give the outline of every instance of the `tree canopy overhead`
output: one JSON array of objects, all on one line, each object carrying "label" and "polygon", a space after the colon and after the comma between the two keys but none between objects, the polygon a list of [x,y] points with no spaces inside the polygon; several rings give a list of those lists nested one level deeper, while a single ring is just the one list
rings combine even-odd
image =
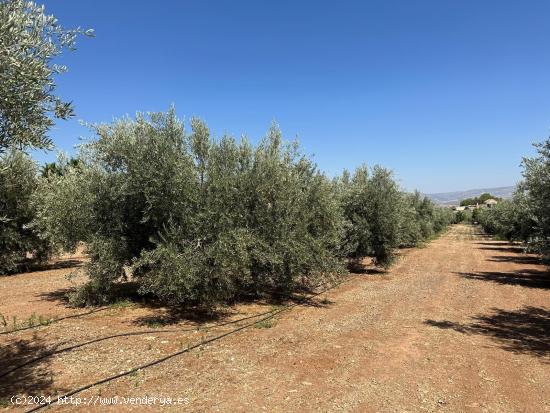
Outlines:
[{"label": "tree canopy overhead", "polygon": [[53,63],[53,59],[62,53],[65,49],[74,50],[77,36],[81,34],[88,36],[93,36],[93,29],[85,30],[78,28],[68,30],[63,28],[54,16],[45,14],[45,6],[21,0],[5,0],[0,2],[0,154],[8,148],[24,149],[29,148],[49,149],[53,145],[47,133],[54,122],[52,118],[67,119],[73,115],[72,103],[63,100],[55,94],[56,90],[55,75],[68,71],[65,66]]}]

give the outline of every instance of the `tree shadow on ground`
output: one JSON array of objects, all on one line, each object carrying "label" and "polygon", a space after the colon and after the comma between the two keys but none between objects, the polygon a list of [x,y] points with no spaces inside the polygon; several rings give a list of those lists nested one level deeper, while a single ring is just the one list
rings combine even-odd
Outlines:
[{"label": "tree shadow on ground", "polygon": [[[112,307],[117,307],[117,303],[122,303],[121,307],[131,304],[136,304],[141,307],[153,310],[153,314],[137,318],[134,323],[138,325],[156,328],[186,322],[198,326],[209,323],[216,322],[220,323],[225,322],[236,314],[229,306],[223,306],[212,309],[207,309],[196,306],[168,306],[161,302],[151,294],[145,295],[139,293],[139,284],[132,281],[116,283],[113,287],[113,300]],[[266,307],[280,306],[292,304],[320,308],[329,308],[334,302],[316,295],[315,289],[304,287],[288,292],[273,291],[262,294],[242,294],[228,305],[255,304]],[[37,297],[51,301],[56,301],[70,307],[68,296],[70,292],[74,291],[75,287],[71,287],[38,294]],[[104,307],[91,311],[93,312],[108,309]],[[80,316],[76,315],[67,318]]]},{"label": "tree shadow on ground", "polygon": [[0,277],[11,277],[19,275],[25,273],[29,273],[47,271],[61,269],[78,268],[83,266],[85,261],[80,259],[67,259],[63,260],[62,259],[51,262],[40,262],[33,260],[25,260],[18,264],[18,268],[16,272],[12,274],[0,274]]},{"label": "tree shadow on ground", "polygon": [[525,253],[525,247],[517,246],[494,246],[492,247],[478,247],[478,249],[497,252],[502,252],[517,253],[522,254],[520,253]]},{"label": "tree shadow on ground", "polygon": [[385,274],[388,272],[380,268],[374,267],[372,265],[367,265],[362,262],[353,261],[353,260],[348,263],[347,267],[348,271],[352,274],[372,274],[376,275],[381,274]]},{"label": "tree shadow on ground", "polygon": [[76,268],[82,267],[84,264],[84,260],[78,259],[66,259],[64,260],[58,260],[53,262],[32,264],[28,267],[29,272],[43,271],[59,269]]},{"label": "tree shadow on ground", "polygon": [[[0,349],[0,383],[0,398],[7,399],[15,395],[39,395],[44,394],[51,389],[53,382],[53,373],[49,367],[50,352],[54,350],[58,346],[52,347],[47,347],[43,340],[35,336],[31,339],[18,339],[8,344],[4,344]],[[39,363],[32,363],[25,365],[26,362],[37,357],[44,356]],[[20,366],[12,372],[8,372],[18,366]]]},{"label": "tree shadow on ground", "polygon": [[483,238],[490,239],[491,237],[491,236],[483,232],[474,232],[473,235],[476,236]]},{"label": "tree shadow on ground", "polygon": [[544,308],[526,306],[518,310],[510,311],[496,308],[492,308],[492,315],[480,315],[473,317],[473,322],[466,324],[448,321],[425,320],[425,324],[442,329],[450,329],[465,334],[472,334],[488,336],[498,343],[502,349],[512,352],[531,355],[539,357],[550,357],[550,311]]},{"label": "tree shadow on ground", "polygon": [[62,288],[55,290],[41,293],[34,295],[38,298],[43,299],[47,301],[58,302],[68,305],[69,303],[69,293],[75,290],[73,288]]},{"label": "tree shadow on ground", "polygon": [[474,280],[488,281],[506,285],[519,285],[524,287],[548,289],[550,288],[550,275],[548,271],[531,269],[525,269],[520,271],[510,272],[473,272],[469,273],[465,272],[456,272],[455,274],[467,279]]},{"label": "tree shadow on ground", "polygon": [[206,323],[221,322],[229,318],[231,313],[222,309],[217,309],[214,311],[209,311],[201,309],[190,308],[186,309],[182,309],[175,307],[164,307],[160,305],[152,305],[149,303],[148,307],[154,307],[155,310],[153,314],[138,317],[131,322],[139,326],[145,326],[151,328],[159,328],[165,326],[174,325],[183,322],[188,322],[198,327]]},{"label": "tree shadow on ground", "polygon": [[519,246],[516,244],[512,243],[508,241],[490,240],[492,241],[481,241],[474,243],[478,245],[491,246],[495,247],[495,246],[499,247],[506,246]]},{"label": "tree shadow on ground", "polygon": [[251,313],[237,313],[229,307],[219,307],[212,310],[207,310],[196,307],[188,307],[166,306],[153,300],[142,302],[143,306],[155,309],[154,314],[139,317],[132,322],[138,326],[156,327],[160,327],[178,324],[182,322],[190,323],[198,327],[202,326],[209,323],[219,323],[214,325],[210,325],[207,327],[215,327],[220,324],[225,324],[232,323],[234,319],[246,320],[265,315],[281,307],[291,305],[319,308],[330,308],[335,302],[321,295],[314,296],[300,292],[292,292],[294,293],[283,294],[275,293],[262,296],[257,296],[253,295],[240,297],[231,303],[231,305],[254,305],[262,307],[259,311],[257,307]]},{"label": "tree shadow on ground", "polygon": [[494,256],[487,260],[497,262],[506,262],[529,265],[532,264],[534,265],[543,263],[540,257],[536,256],[524,255],[508,255],[506,256]]},{"label": "tree shadow on ground", "polygon": [[[145,295],[138,294],[139,285],[135,282],[131,281],[115,283],[112,288],[112,293],[113,297],[116,297],[116,301],[120,301],[124,300],[136,302],[142,302],[149,298]],[[75,286],[62,288],[56,290],[44,292],[36,295],[36,297],[49,301],[58,302],[69,306],[69,294],[73,292],[79,287],[76,284]]]}]

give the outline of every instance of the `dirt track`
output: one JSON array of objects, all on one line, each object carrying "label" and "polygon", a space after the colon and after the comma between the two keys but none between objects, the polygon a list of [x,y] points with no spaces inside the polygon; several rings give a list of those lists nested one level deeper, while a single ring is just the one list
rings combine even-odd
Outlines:
[{"label": "dirt track", "polygon": [[[137,373],[81,393],[79,397],[144,396],[185,397],[189,405],[161,408],[168,411],[244,411],[475,412],[550,412],[550,278],[534,256],[521,253],[520,247],[482,237],[472,226],[454,226],[449,233],[424,248],[409,251],[388,274],[364,274],[318,298],[311,305],[297,307],[279,317],[273,325],[249,329]],[[14,393],[53,394],[80,386],[173,352],[200,339],[229,329],[214,329],[181,333],[155,333],[110,339],[47,358],[0,380],[4,387],[0,394],[4,398]],[[159,316],[171,321],[160,329],[197,325],[187,320],[170,318],[163,309],[131,306],[111,309],[80,318],[64,320],[35,330],[0,336],[6,368],[28,359],[30,355],[114,333],[144,330]],[[9,315],[19,311],[12,300],[4,299],[15,283],[23,282],[35,291],[26,293],[28,304],[17,303],[26,315],[36,300],[43,312],[45,299],[58,312],[59,306],[51,278],[40,283],[41,272],[0,279],[0,313]],[[226,319],[266,311],[265,305],[250,304],[231,310]],[[149,410],[141,406],[119,406],[110,410]],[[75,410],[74,406],[56,406],[54,410]],[[54,289],[48,294],[41,290],[47,285]],[[84,410],[106,411],[104,407]]]}]

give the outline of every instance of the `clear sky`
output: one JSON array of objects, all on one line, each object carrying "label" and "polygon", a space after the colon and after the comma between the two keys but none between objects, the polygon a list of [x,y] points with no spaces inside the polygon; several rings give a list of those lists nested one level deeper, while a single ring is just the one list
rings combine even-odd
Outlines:
[{"label": "clear sky", "polygon": [[[550,119],[550,1],[386,1],[329,2],[325,1],[163,1],[45,0],[47,12],[55,14],[63,25],[96,29],[95,39],[81,38],[76,52],[65,54],[59,62],[69,65],[69,72],[58,78],[59,94],[73,101],[78,117],[68,122],[59,121],[50,134],[59,148],[71,153],[80,136],[91,136],[77,121],[104,122],[138,111],[164,111],[173,103],[181,117],[198,116],[206,121],[216,136],[227,133],[238,137],[245,133],[255,143],[276,119],[288,139],[298,137],[306,153],[313,155],[320,168],[332,176],[363,163],[370,165],[381,164],[394,170],[404,188],[432,192],[512,185],[520,179],[520,157],[534,153],[530,143],[547,138]],[[53,160],[56,154],[36,154],[38,160]]]}]

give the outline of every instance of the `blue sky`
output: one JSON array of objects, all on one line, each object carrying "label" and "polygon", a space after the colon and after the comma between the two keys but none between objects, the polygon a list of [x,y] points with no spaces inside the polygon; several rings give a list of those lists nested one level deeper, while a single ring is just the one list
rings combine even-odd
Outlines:
[{"label": "blue sky", "polygon": [[[138,111],[160,111],[174,104],[180,117],[198,116],[207,122],[215,134],[245,135],[257,142],[275,119],[288,139],[298,137],[306,153],[312,154],[319,167],[331,176],[363,164],[381,164],[394,170],[403,188],[437,192],[515,184],[520,178],[520,157],[534,153],[530,143],[547,138],[550,121],[550,1],[359,1],[355,2],[295,1],[78,1],[46,0],[46,11],[55,14],[65,27],[78,26],[95,29],[95,39],[80,38],[77,52],[64,54],[59,62],[69,66],[69,72],[58,78],[58,93],[73,102],[78,116],[69,122],[58,122],[51,135],[58,148],[71,153],[80,136],[91,136],[77,121],[104,122]],[[54,160],[55,154],[36,153],[37,160]]]}]

